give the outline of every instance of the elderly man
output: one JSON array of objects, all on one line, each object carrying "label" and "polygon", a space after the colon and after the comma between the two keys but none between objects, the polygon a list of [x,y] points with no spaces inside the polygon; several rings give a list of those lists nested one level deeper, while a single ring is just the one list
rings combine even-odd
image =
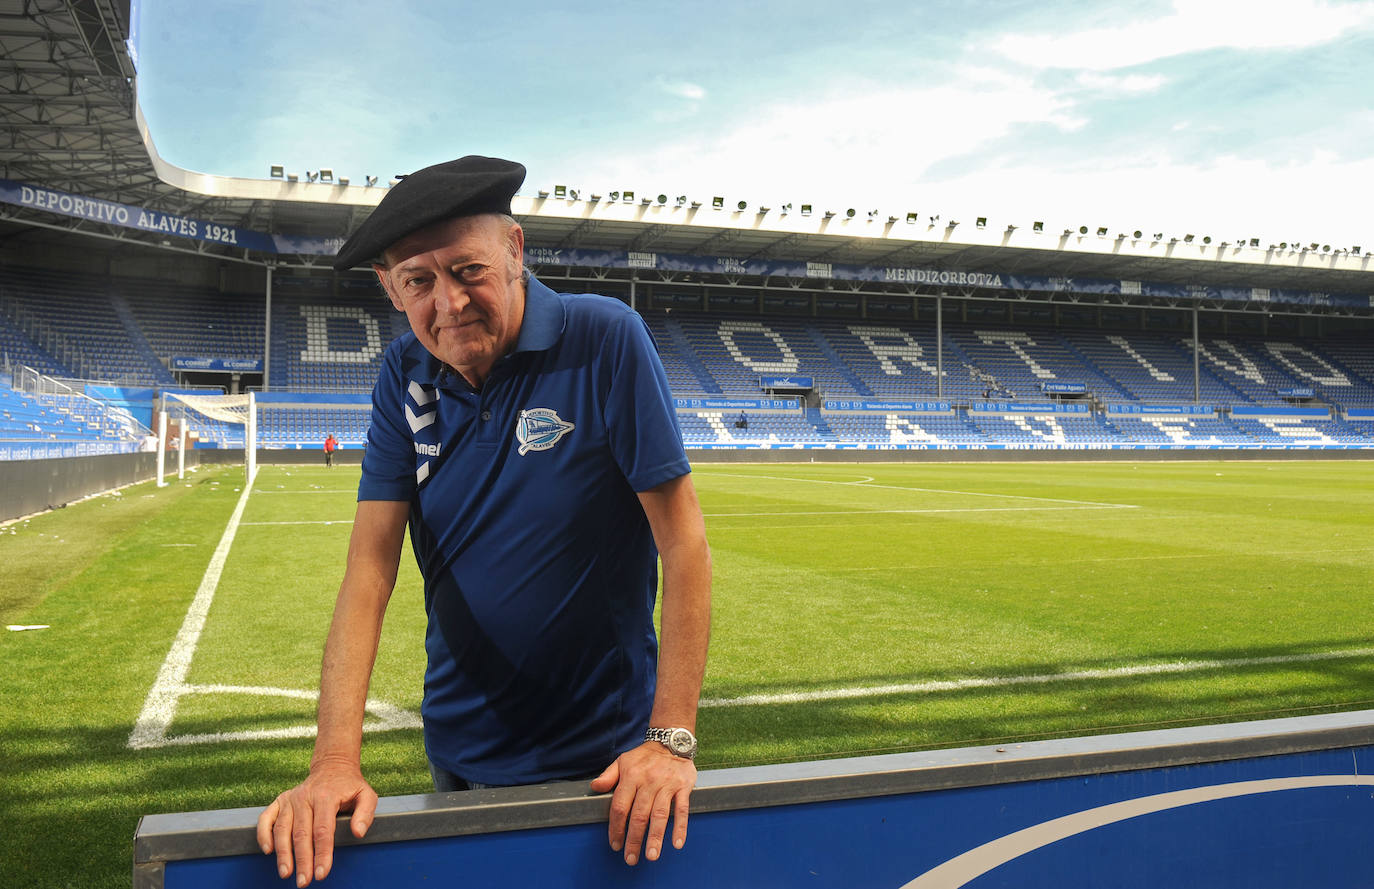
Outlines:
[{"label": "elderly man", "polygon": [[[597,296],[556,294],[523,270],[523,231],[510,215],[510,200],[525,178],[522,165],[491,158],[470,157],[420,170],[397,185],[339,252],[335,269],[370,261],[392,305],[406,314],[412,330],[389,347],[379,376],[348,559],[323,657],[317,740],[307,780],[269,805],[258,820],[258,842],[301,887],[330,873],[335,815],[351,809],[351,830],[361,838],[371,823],[378,798],[360,772],[364,702],[407,523],[425,587],[427,667],[422,711],[426,751],[438,791],[589,778],[592,791],[611,792],[609,843],[630,864],[659,857],[671,815],[673,846],[685,843],[689,794],[695,782],[695,719],[709,636],[710,554],[666,379],[643,320],[619,301]],[[664,568],[660,641],[653,626],[659,554]]]}]

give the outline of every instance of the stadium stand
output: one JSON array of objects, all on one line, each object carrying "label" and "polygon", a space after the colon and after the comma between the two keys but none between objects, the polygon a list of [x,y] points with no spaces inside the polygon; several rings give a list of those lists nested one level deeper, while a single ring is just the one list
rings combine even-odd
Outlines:
[{"label": "stadium stand", "polygon": [[[684,405],[678,410],[685,442],[698,447],[1200,447],[1359,447],[1374,444],[1374,423],[1340,412],[1374,406],[1374,356],[1360,336],[1314,338],[1233,334],[1201,338],[1197,387],[1203,407],[1194,405],[1192,341],[1170,332],[959,323],[944,324],[943,387],[939,378],[934,325],[907,321],[713,313],[649,308],[641,310],[660,350],[673,394],[680,398],[798,399],[797,408],[749,407],[747,430],[734,427],[736,410]],[[260,295],[228,293],[151,278],[114,278],[9,266],[0,271],[0,345],[11,362],[22,361],[49,375],[168,389],[180,385],[169,368],[176,357],[253,360],[262,356],[264,301]],[[406,330],[406,323],[368,283],[290,276],[279,278],[273,301],[270,373],[273,391],[361,393],[371,390],[385,345]],[[366,438],[366,411],[309,405],[265,409],[258,438],[266,448],[314,448],[331,432],[347,447],[359,447]],[[104,426],[73,419],[74,412],[7,393],[4,433],[72,438],[119,435]],[[198,431],[204,444],[241,445],[241,430],[205,423]],[[762,383],[777,375],[807,381],[806,391],[770,391]],[[1303,405],[1311,412],[1298,417],[1284,412]]]}]

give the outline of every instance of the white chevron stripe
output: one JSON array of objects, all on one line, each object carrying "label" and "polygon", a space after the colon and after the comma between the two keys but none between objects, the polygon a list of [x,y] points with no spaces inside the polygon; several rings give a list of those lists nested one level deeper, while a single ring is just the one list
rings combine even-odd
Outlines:
[{"label": "white chevron stripe", "polygon": [[411,381],[407,390],[411,397],[418,406],[423,406],[435,402],[438,397],[438,393],[437,389],[427,389],[415,381]]},{"label": "white chevron stripe", "polygon": [[428,477],[430,473],[430,462],[427,461],[419,466],[416,472],[416,480],[417,486],[423,483]]},{"label": "white chevron stripe", "polygon": [[437,409],[423,415],[417,415],[408,403],[405,407],[405,415],[412,432],[417,432],[433,424],[437,418]]}]

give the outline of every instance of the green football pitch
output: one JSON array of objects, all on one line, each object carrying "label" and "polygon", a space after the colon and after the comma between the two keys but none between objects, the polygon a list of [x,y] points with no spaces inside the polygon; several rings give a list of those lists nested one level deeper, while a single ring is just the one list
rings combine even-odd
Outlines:
[{"label": "green football pitch", "polygon": [[[1374,707],[1374,463],[1358,461],[698,465],[695,472],[715,562],[713,640],[699,723],[704,768],[973,745]],[[13,627],[0,634],[0,818],[0,876],[6,886],[128,886],[134,824],[145,813],[260,805],[301,777],[308,762],[319,657],[351,527],[357,469],[268,466],[246,495],[241,467],[205,468],[159,490],[146,483],[0,528],[0,623]],[[370,697],[364,771],[384,796],[429,789],[418,727],[424,617],[419,579],[408,555],[389,611]]]}]

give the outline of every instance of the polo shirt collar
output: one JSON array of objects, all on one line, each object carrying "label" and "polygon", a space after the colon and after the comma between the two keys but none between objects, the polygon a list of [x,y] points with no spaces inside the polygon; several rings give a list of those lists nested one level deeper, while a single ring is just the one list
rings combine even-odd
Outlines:
[{"label": "polo shirt collar", "polygon": [[556,293],[531,276],[527,285],[525,306],[521,329],[514,352],[543,351],[553,347],[560,338],[565,326],[565,310],[562,302]]}]

